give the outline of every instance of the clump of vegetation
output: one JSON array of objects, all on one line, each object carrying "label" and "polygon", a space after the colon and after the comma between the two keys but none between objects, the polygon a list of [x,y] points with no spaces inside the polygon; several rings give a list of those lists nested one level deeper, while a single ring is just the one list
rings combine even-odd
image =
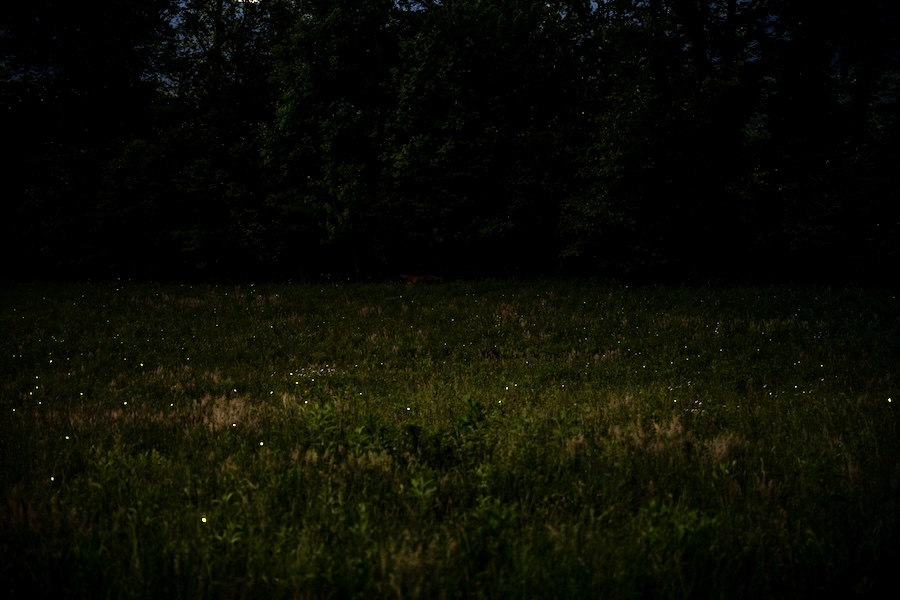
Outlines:
[{"label": "clump of vegetation", "polygon": [[898,315],[890,291],[807,288],[628,287],[588,281],[548,281],[533,283],[449,283],[433,286],[401,285],[190,287],[135,285],[8,286],[1,298],[0,491],[0,570],[7,594],[126,598],[353,597],[759,597],[812,595],[823,589],[862,595],[885,591],[900,548],[900,430],[897,413]]}]

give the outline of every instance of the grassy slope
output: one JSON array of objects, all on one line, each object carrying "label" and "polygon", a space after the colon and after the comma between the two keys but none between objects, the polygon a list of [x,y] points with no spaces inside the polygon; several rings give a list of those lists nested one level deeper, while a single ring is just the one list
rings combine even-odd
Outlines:
[{"label": "grassy slope", "polygon": [[57,596],[165,597],[577,597],[745,597],[814,595],[824,588],[873,595],[887,585],[900,543],[900,439],[898,435],[898,312],[893,294],[875,291],[773,288],[630,288],[586,281],[547,281],[535,283],[319,286],[188,287],[135,285],[10,286],[1,291],[0,461],[0,581],[18,597],[43,589]]}]

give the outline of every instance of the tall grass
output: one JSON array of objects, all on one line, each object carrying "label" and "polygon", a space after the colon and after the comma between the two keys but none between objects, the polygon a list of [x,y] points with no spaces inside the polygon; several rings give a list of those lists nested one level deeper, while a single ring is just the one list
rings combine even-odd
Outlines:
[{"label": "tall grass", "polygon": [[891,291],[772,287],[630,287],[587,281],[397,285],[194,287],[139,285],[13,285],[1,290],[0,483],[0,579],[8,597],[210,598],[468,597],[800,597],[824,593],[876,595],[887,591],[900,553],[900,431],[897,414],[900,317]]}]

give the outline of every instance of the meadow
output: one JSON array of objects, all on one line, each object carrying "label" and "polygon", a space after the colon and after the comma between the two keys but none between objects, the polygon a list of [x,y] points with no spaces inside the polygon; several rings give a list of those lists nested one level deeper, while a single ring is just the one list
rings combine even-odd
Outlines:
[{"label": "meadow", "polygon": [[401,284],[190,286],[142,284],[4,284],[0,289],[0,584],[7,599],[45,595],[58,598],[762,598],[882,595],[892,587],[900,554],[900,312],[892,290],[817,287],[635,286],[591,280]]}]

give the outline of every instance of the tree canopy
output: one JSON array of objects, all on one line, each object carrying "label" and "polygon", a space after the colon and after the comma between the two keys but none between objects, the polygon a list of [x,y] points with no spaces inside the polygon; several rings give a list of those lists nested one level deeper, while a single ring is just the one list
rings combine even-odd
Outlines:
[{"label": "tree canopy", "polygon": [[880,277],[900,257],[897,166],[900,162],[900,12],[893,2],[875,0],[829,8],[803,0],[553,0],[540,2],[465,0],[100,0],[88,6],[49,0],[14,3],[0,14],[0,99],[9,158],[4,165],[4,204],[0,207],[8,275],[28,277],[248,278],[382,277],[418,270],[462,277],[583,273],[656,277]]}]

